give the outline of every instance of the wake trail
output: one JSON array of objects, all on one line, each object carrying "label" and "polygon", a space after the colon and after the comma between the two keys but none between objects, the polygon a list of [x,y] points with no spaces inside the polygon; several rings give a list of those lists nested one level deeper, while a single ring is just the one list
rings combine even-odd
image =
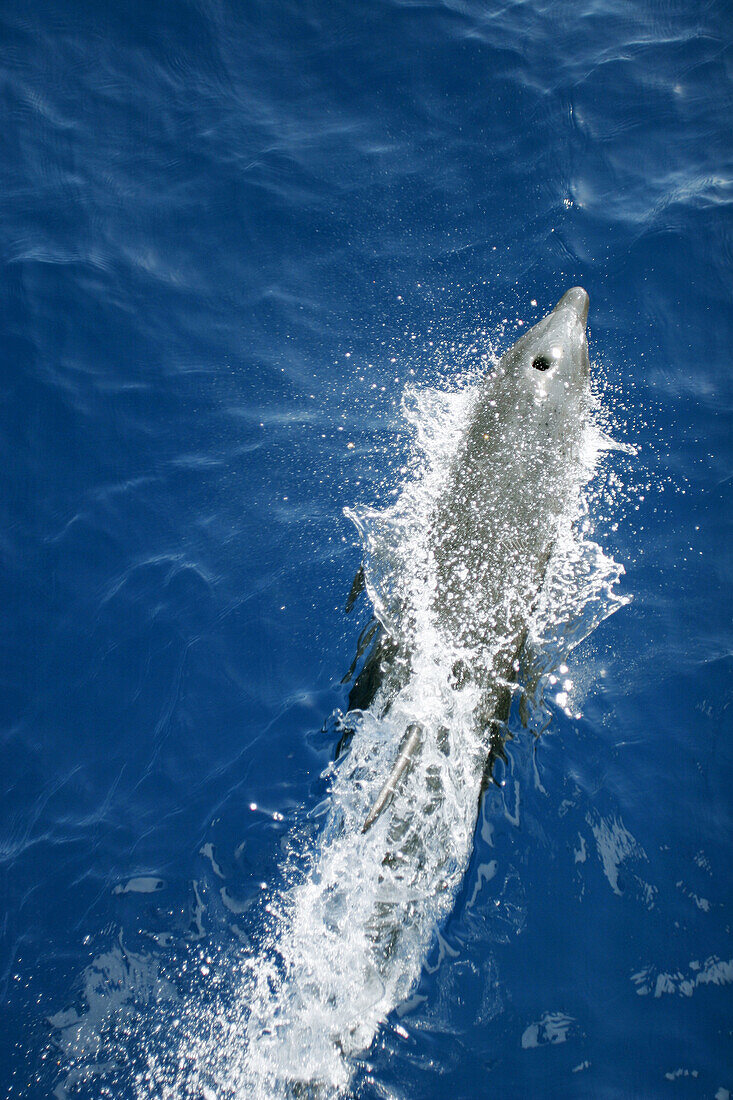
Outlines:
[{"label": "wake trail", "polygon": [[[401,408],[414,433],[413,460],[396,502],[388,508],[347,511],[362,540],[366,589],[381,629],[394,643],[375,697],[365,709],[352,711],[342,720],[351,733],[347,751],[327,769],[328,794],[305,828],[294,827],[281,871],[283,886],[264,893],[254,940],[232,953],[204,998],[198,988],[176,996],[168,981],[169,1008],[161,1005],[162,969],[120,946],[88,970],[87,1015],[69,1014],[65,1045],[70,1067],[58,1096],[70,1096],[87,1083],[110,1073],[115,1095],[213,1100],[325,1100],[348,1096],[354,1072],[389,1014],[411,995],[439,927],[448,917],[471,855],[487,759],[506,733],[486,692],[532,692],[505,675],[505,638],[481,636],[480,623],[468,624],[473,653],[442,629],[436,613],[437,571],[430,526],[481,389],[471,382],[453,392],[409,387]],[[593,413],[585,423],[578,462],[556,487],[561,506],[555,514],[554,548],[539,596],[527,610],[525,647],[540,678],[549,679],[566,654],[624,602],[615,590],[623,568],[606,555],[593,537],[594,477],[604,453],[613,446]],[[411,727],[421,728],[420,747],[390,804],[366,834],[361,829]],[[134,981],[139,1005],[133,1013],[121,991],[116,1002],[104,1001],[96,991],[101,971],[112,968],[114,990]],[[521,575],[507,595],[507,605],[526,599]],[[117,1037],[114,1068],[97,1060]],[[483,670],[483,684],[460,672],[467,665]],[[555,699],[570,712],[566,695]],[[109,1023],[110,1004],[118,1023]]]},{"label": "wake trail", "polygon": [[[403,412],[416,431],[416,471],[390,509],[347,512],[362,536],[367,590],[380,624],[399,644],[399,657],[367,710],[346,716],[353,733],[348,753],[331,767],[327,815],[300,879],[273,901],[275,916],[269,941],[251,962],[242,984],[241,1033],[207,1074],[217,1096],[269,1098],[295,1096],[334,1097],[347,1091],[355,1057],[369,1048],[381,1024],[414,987],[436,930],[449,914],[471,853],[491,732],[480,723],[481,690],[469,683],[456,691],[456,652],[439,628],[434,612],[435,568],[428,536],[430,520],[477,393],[470,387],[457,393],[409,389],[403,402]],[[540,598],[531,617],[529,643],[546,649],[547,668],[622,603],[614,589],[622,569],[593,542],[586,488],[608,443],[591,417],[583,439],[582,461],[561,513],[553,555]],[[421,746],[408,778],[398,788],[390,807],[365,835],[361,827],[391,768],[407,730],[417,722],[422,730]],[[491,666],[491,639],[480,657]]]}]

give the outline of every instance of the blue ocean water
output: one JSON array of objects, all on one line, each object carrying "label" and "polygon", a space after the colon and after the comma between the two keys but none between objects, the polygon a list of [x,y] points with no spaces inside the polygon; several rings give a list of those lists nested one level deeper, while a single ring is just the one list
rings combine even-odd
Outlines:
[{"label": "blue ocean water", "polygon": [[451,916],[430,946],[414,997],[391,1014],[348,1086],[355,1097],[727,1097],[733,1088],[731,1056],[731,660],[731,347],[733,340],[733,20],[727,3],[427,0],[107,3],[6,1],[0,12],[2,234],[0,444],[2,448],[2,720],[0,1081],[7,1096],[166,1096],[154,1064],[188,1055],[163,1005],[209,1003],[219,960],[253,952],[263,885],[276,883],[289,835],[304,816],[317,823],[348,690],[342,683],[370,609],[342,610],[362,551],[343,508],[393,501],[414,444],[399,405],[407,384],[448,386],[491,340],[501,350],[575,283],[589,289],[591,353],[613,435],[630,447],[608,456],[596,502],[599,543],[626,568],[619,593],[631,599],[568,658],[580,719],[549,702],[550,724],[538,741],[518,724],[497,786],[486,794],[468,870]]}]

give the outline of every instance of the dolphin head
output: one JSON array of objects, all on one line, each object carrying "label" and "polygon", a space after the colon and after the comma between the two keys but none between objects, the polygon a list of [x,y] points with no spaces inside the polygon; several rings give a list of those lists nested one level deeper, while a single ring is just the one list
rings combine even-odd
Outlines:
[{"label": "dolphin head", "polygon": [[[521,337],[477,387],[468,425],[452,464],[448,487],[438,506],[432,538],[437,566],[437,606],[448,636],[475,655],[484,653],[487,639],[507,657],[514,654],[542,580],[568,496],[582,468],[584,437],[591,409],[590,374],[586,329],[589,299],[584,289],[576,287],[565,293],[553,310]],[[485,664],[484,657],[472,658],[474,672]]]},{"label": "dolphin head", "polygon": [[543,462],[549,466],[576,458],[581,429],[587,418],[590,405],[590,369],[586,332],[589,298],[584,288],[574,287],[566,292],[551,312],[528,331],[501,358],[496,370],[488,376],[480,394],[475,428],[487,441],[492,435],[504,444],[522,452],[526,462],[543,455]]},{"label": "dolphin head", "polygon": [[586,334],[589,299],[587,292],[582,287],[574,287],[566,292],[553,309],[515,344],[501,359],[500,370],[516,382],[520,391],[524,392],[534,404],[552,409],[577,399],[588,390],[590,370]]}]

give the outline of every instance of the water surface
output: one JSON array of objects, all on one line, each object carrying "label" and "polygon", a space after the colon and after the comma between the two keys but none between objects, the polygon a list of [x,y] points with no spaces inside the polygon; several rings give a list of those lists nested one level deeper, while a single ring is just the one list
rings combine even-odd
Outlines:
[{"label": "water surface", "polygon": [[[719,1096],[733,1089],[730,1067],[731,651],[731,86],[731,14],[726,3],[340,3],[8,3],[0,13],[3,124],[0,443],[2,447],[3,779],[0,844],[2,894],[0,1076],[8,1096],[158,1096],[145,1059],[185,1056],[188,1021],[175,1029],[164,1005],[232,1000],[231,962],[252,952],[265,884],[274,889],[297,829],[318,829],[347,671],[370,609],[342,613],[361,550],[342,508],[389,505],[415,452],[400,406],[406,385],[451,388],[490,347],[502,351],[571,284],[589,289],[591,354],[613,434],[639,451],[610,454],[593,506],[599,544],[627,569],[618,592],[632,599],[571,654],[571,717],[547,695],[548,727],[538,742],[516,717],[501,786],[486,798],[461,892],[428,953],[414,996],[391,1014],[349,1085],[355,1096]],[[165,1018],[171,1042],[152,1035]]]}]

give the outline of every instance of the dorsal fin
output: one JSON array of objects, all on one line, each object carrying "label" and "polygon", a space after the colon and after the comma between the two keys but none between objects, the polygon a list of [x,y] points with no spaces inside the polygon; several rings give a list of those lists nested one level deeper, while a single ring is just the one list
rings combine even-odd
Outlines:
[{"label": "dorsal fin", "polygon": [[412,723],[407,729],[403,745],[389,777],[380,792],[362,827],[362,833],[367,832],[379,817],[393,797],[401,778],[411,766],[413,760],[422,740],[423,729],[419,723]]}]

